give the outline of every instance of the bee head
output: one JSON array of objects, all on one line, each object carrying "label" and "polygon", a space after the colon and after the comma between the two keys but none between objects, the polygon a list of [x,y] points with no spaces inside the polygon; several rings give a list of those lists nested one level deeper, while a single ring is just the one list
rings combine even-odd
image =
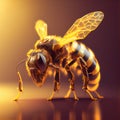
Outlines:
[{"label": "bee head", "polygon": [[28,56],[28,60],[26,62],[26,68],[28,72],[28,73],[31,77],[33,81],[36,85],[40,87],[41,86],[44,84],[46,76],[45,78],[46,74],[46,72],[48,67],[48,63],[46,55],[45,56],[44,52],[36,50],[30,50],[27,55]]}]

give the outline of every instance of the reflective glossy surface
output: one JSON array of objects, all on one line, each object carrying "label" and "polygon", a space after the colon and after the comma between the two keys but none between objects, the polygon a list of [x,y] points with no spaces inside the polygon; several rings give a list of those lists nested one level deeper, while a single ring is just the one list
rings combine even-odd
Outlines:
[{"label": "reflective glossy surface", "polygon": [[92,101],[89,99],[82,99],[82,97],[79,101],[75,101],[72,99],[67,99],[67,100],[60,98],[62,99],[55,99],[52,101],[48,101],[44,99],[28,99],[20,100],[17,102],[12,101],[8,102],[5,103],[7,104],[1,104],[0,107],[0,120],[119,120],[120,116],[119,117],[120,103],[118,99],[105,99],[97,101]]}]

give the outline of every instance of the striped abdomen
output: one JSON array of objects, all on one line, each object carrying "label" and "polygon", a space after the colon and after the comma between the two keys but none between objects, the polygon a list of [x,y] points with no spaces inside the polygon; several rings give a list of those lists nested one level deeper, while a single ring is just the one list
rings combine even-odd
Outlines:
[{"label": "striped abdomen", "polygon": [[[73,51],[73,56],[74,56],[78,58],[80,57],[84,62],[84,63],[81,62],[81,64],[84,64],[86,65],[89,79],[88,86],[87,85],[88,90],[93,91],[94,91],[98,88],[100,79],[100,67],[98,62],[94,54],[91,49],[85,46],[84,44],[80,43],[78,44],[77,42],[73,42],[72,47],[72,48],[74,52]],[[87,77],[86,73],[84,70],[82,71],[84,76]]]}]

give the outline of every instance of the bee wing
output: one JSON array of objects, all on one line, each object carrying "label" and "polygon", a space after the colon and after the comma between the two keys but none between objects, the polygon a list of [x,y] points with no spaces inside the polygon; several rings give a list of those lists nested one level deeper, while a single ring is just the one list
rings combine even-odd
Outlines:
[{"label": "bee wing", "polygon": [[61,41],[59,41],[61,45],[62,46],[69,43],[74,41],[77,40],[81,40],[85,38],[89,33],[97,28],[102,21],[104,17],[104,13],[100,11],[97,11],[89,13],[82,17],[76,20],[74,23],[66,33]]},{"label": "bee wing", "polygon": [[40,38],[40,40],[43,40],[47,35],[47,24],[42,20],[38,20],[35,24],[35,29],[37,33]]}]

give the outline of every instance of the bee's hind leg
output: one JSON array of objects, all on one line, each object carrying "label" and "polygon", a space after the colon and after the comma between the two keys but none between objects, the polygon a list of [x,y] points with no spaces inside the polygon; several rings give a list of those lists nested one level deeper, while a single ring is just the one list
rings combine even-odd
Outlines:
[{"label": "bee's hind leg", "polygon": [[96,94],[97,98],[101,99],[105,97],[101,95],[96,91],[93,92]]},{"label": "bee's hind leg", "polygon": [[97,98],[95,98],[92,94],[87,88],[88,81],[88,77],[87,77],[83,75],[82,79],[83,81],[83,85],[82,89],[89,95],[92,100],[97,100]]},{"label": "bee's hind leg", "polygon": [[92,100],[97,100],[97,98],[95,98],[87,88],[88,82],[89,84],[89,77],[86,63],[84,59],[82,58],[80,58],[80,66],[82,70],[83,76],[82,75],[83,85],[82,89],[89,95]]},{"label": "bee's hind leg", "polygon": [[96,100],[98,99],[94,97],[89,90],[86,89],[85,92],[89,95],[92,100]]}]

